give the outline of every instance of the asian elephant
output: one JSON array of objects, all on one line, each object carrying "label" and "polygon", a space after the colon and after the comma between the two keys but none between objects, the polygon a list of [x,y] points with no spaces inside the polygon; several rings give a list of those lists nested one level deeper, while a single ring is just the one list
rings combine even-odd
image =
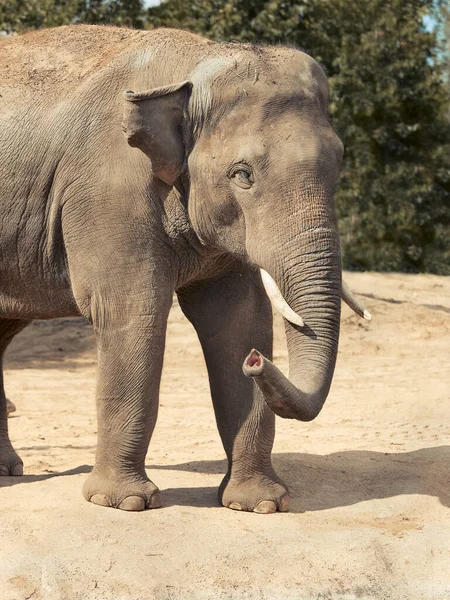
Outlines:
[{"label": "asian elephant", "polygon": [[[98,440],[95,465],[82,490],[87,501],[130,511],[161,506],[159,489],[147,478],[144,461],[156,420],[167,318],[175,291],[181,307],[197,331],[206,359],[214,408],[229,467],[218,494],[225,507],[262,513],[288,509],[288,491],[271,466],[275,414],[308,422],[317,416],[328,394],[337,355],[341,296],[362,316],[370,317],[341,283],[340,247],[333,196],[344,149],[328,119],[326,78],[320,66],[309,56],[293,48],[212,42],[187,32],[168,29],[149,31],[78,25],[36,32],[0,41],[0,355],[13,337],[33,320],[79,315],[92,322],[98,346]],[[269,297],[285,318],[290,367],[289,381],[272,362],[272,312]],[[6,401],[2,383],[0,398],[0,475],[22,475],[23,466],[8,437]]]}]

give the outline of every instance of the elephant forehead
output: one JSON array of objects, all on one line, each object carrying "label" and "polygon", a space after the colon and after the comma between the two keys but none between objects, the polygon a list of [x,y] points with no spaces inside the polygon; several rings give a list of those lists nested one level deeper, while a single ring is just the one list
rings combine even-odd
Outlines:
[{"label": "elephant forehead", "polygon": [[[319,156],[324,142],[311,124],[300,120],[292,120],[283,127],[276,122],[262,124],[264,123],[249,116],[246,121],[225,118],[209,138],[206,150],[216,157],[233,162],[243,161],[252,164],[268,165],[267,161],[283,162],[286,166],[289,162],[298,163],[308,160],[314,160]],[[240,122],[240,126],[236,127],[235,122]]]},{"label": "elephant forehead", "polygon": [[251,93],[235,94],[233,102],[226,112],[222,107],[221,129],[249,135],[254,137],[260,135],[264,138],[268,135],[286,135],[300,129],[305,133],[312,132],[318,120],[323,121],[324,115],[317,95],[301,90],[289,88],[283,88],[273,85],[271,89],[265,89],[255,90]]}]

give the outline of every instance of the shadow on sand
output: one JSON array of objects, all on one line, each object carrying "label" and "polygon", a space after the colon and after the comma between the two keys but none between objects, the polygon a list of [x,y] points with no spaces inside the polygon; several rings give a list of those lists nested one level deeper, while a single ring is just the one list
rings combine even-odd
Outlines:
[{"label": "shadow on sand", "polygon": [[[347,451],[323,455],[316,455],[296,453],[281,453],[273,455],[273,462],[277,472],[290,488],[291,498],[290,512],[298,513],[347,506],[365,501],[392,497],[400,495],[419,494],[438,498],[444,506],[450,507],[450,446],[437,446],[404,453],[385,453],[370,451]],[[217,487],[191,487],[187,488],[170,488],[161,491],[164,507],[173,506],[213,507],[218,505]],[[226,470],[226,460],[196,461],[172,465],[147,465],[149,476],[158,481],[156,470],[185,471],[195,473],[224,474]],[[0,487],[37,482],[57,477],[89,473],[92,467],[87,464],[62,472],[50,472],[39,475],[25,475],[19,478],[7,477],[0,478]]]},{"label": "shadow on sand", "polygon": [[24,330],[16,336],[6,352],[4,369],[16,370],[21,369],[49,369],[62,367],[67,370],[80,368],[80,362],[84,366],[96,366],[96,349],[94,332],[90,324],[84,319],[80,317],[56,319],[45,321],[34,321]]},{"label": "shadow on sand", "polygon": [[[332,508],[352,505],[360,502],[391,497],[399,495],[418,494],[437,497],[444,506],[450,507],[450,446],[437,446],[404,453],[385,453],[370,451],[347,451],[323,455],[292,453],[281,453],[273,455],[273,463],[277,472],[289,487],[291,497],[290,512],[318,511]],[[224,473],[226,469],[226,461],[194,461],[194,462],[168,466],[154,465],[149,467],[150,471],[157,469],[178,470],[206,473]],[[207,500],[198,487],[179,490],[175,489],[164,492],[168,504],[176,504],[201,506],[210,505],[200,499]],[[211,488],[205,488],[204,492],[210,498]]]}]

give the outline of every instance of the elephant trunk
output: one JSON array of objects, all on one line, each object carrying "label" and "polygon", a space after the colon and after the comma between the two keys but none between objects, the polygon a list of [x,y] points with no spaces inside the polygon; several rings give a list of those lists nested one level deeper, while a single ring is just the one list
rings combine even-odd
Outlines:
[{"label": "elephant trunk", "polygon": [[319,228],[294,237],[293,242],[284,245],[285,249],[290,246],[297,249],[287,253],[288,259],[280,264],[269,258],[262,266],[273,275],[287,305],[300,317],[299,323],[304,322],[303,326],[293,323],[291,319],[284,321],[288,346],[290,379],[286,378],[271,361],[266,358],[254,348],[244,361],[243,371],[246,376],[252,377],[262,392],[267,403],[274,413],[285,418],[292,418],[302,421],[310,421],[318,415],[327,397],[332,379],[337,355],[340,321],[341,289],[341,276],[339,240],[336,229]]}]

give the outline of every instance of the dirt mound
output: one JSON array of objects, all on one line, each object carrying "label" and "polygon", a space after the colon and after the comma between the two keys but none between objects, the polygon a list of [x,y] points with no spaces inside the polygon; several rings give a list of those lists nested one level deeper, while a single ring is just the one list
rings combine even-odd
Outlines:
[{"label": "dirt mound", "polygon": [[[147,460],[149,474],[162,491],[163,509],[134,514],[105,509],[84,502],[80,488],[93,463],[95,447],[95,346],[91,329],[81,318],[35,323],[14,340],[6,360],[6,390],[18,409],[10,418],[11,437],[25,464],[26,475],[22,479],[1,478],[0,600],[60,600],[147,599],[334,599],[450,599],[450,368],[450,277],[349,273],[345,279],[373,314],[373,322],[362,321],[344,307],[339,359],[330,396],[319,418],[307,424],[278,419],[273,463],[292,491],[291,513],[266,516],[233,512],[217,505],[217,488],[225,470],[224,455],[215,425],[203,359],[194,332],[175,303],[171,313],[158,423]],[[287,371],[287,358],[281,323],[277,317],[275,362]]]}]

